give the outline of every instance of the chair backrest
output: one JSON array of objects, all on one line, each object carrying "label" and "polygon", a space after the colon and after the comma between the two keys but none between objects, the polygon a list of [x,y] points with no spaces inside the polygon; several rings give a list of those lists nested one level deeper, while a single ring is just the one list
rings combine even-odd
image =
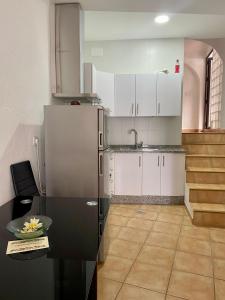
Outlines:
[{"label": "chair backrest", "polygon": [[16,197],[17,196],[31,196],[40,195],[36,184],[32,169],[30,162],[31,161],[24,161],[19,163],[13,164],[10,167],[13,183]]}]

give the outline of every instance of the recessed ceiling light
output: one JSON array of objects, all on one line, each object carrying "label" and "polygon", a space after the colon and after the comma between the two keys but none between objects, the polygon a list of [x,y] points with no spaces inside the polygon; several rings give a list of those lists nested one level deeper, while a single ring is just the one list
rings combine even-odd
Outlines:
[{"label": "recessed ceiling light", "polygon": [[170,19],[168,15],[160,15],[158,16],[154,19],[156,23],[160,24],[167,23]]}]

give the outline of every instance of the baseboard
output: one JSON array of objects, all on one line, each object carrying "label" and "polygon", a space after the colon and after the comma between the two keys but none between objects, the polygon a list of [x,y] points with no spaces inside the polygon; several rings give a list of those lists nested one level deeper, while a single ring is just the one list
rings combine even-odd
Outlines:
[{"label": "baseboard", "polygon": [[114,204],[148,204],[169,205],[167,204],[174,205],[183,205],[184,203],[184,196],[150,196],[152,195],[143,196],[117,195],[113,195],[111,199],[111,203]]}]

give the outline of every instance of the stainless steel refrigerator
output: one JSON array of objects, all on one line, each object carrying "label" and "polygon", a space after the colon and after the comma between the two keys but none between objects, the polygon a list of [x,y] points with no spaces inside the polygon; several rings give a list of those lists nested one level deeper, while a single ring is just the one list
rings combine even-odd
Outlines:
[{"label": "stainless steel refrigerator", "polygon": [[47,196],[71,197],[90,197],[99,198],[107,196],[107,180],[105,180],[108,166],[106,156],[107,141],[106,136],[107,113],[101,106],[81,105],[50,105],[44,107],[45,137],[45,164],[46,186],[46,192]]}]

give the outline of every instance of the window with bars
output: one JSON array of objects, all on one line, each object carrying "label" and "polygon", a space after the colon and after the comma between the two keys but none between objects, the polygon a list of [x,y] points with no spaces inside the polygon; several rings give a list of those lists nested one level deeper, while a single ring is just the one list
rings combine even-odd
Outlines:
[{"label": "window with bars", "polygon": [[208,59],[210,63],[210,82],[209,87],[210,87],[209,91],[208,112],[208,121],[207,128],[216,129],[220,128],[221,114],[222,91],[223,69],[223,63],[219,55],[214,48],[213,50],[208,57]]}]

